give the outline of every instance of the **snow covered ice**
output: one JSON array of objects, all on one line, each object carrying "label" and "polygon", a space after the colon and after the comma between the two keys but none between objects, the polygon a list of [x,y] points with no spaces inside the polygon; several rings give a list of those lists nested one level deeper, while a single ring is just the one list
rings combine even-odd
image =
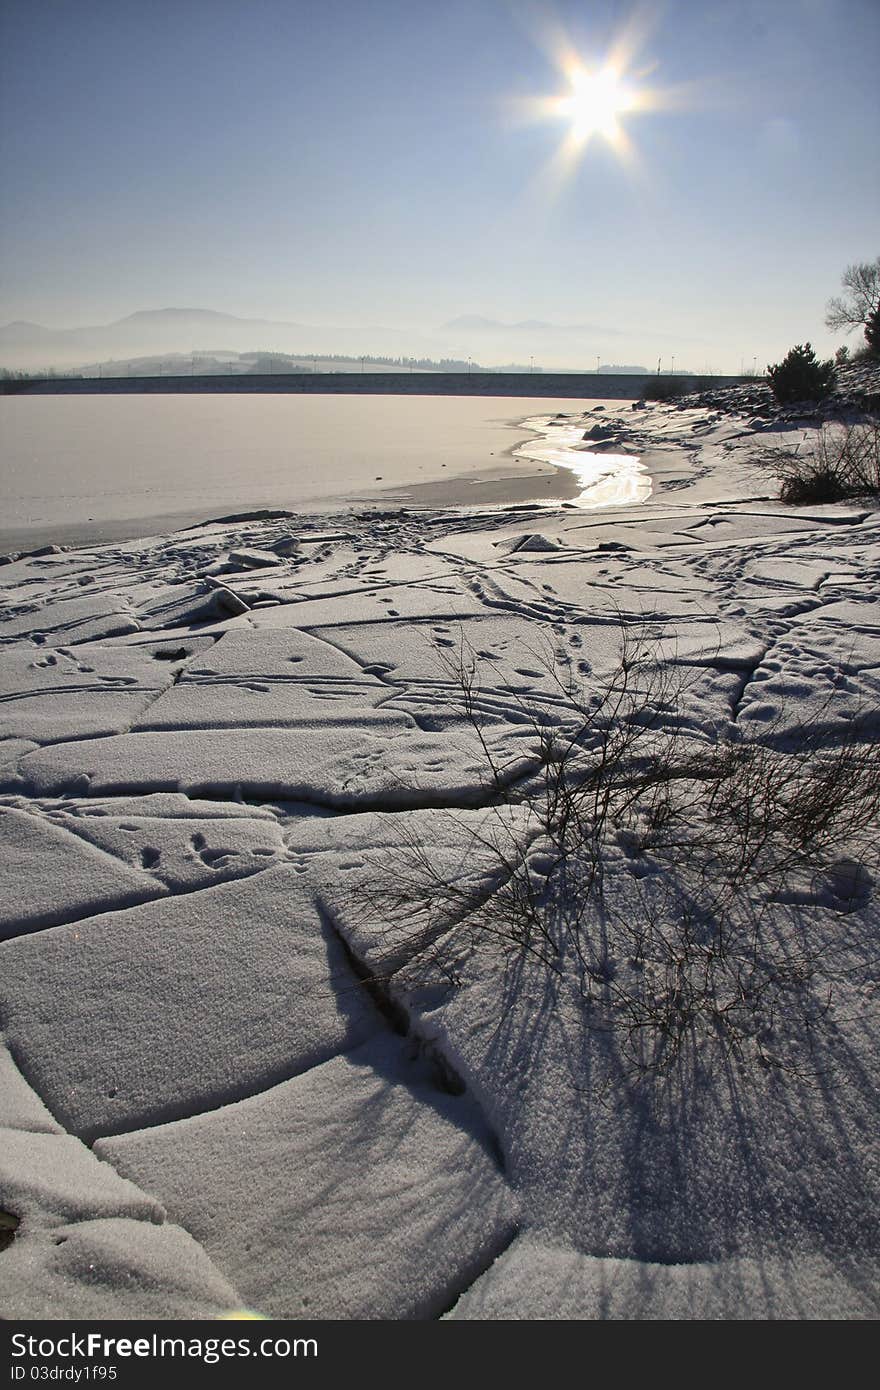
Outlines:
[{"label": "snow covered ice", "polygon": [[[774,1045],[634,1081],[607,1036],[584,1025],[584,1001],[568,979],[450,933],[445,975],[428,916],[402,911],[407,865],[428,862],[440,885],[491,891],[492,833],[514,834],[520,809],[499,788],[529,786],[539,762],[535,728],[564,726],[571,688],[599,692],[619,667],[625,632],[639,635],[677,684],[666,722],[693,758],[727,739],[790,757],[803,739],[877,738],[880,703],[880,512],[872,503],[789,509],[747,461],[757,437],[743,417],[657,404],[632,413],[628,404],[555,422],[556,433],[643,460],[620,505],[371,510],[196,526],[167,535],[15,559],[0,568],[0,1207],[20,1223],[0,1258],[0,1314],[6,1318],[205,1317],[242,1305],[285,1318],[873,1317],[878,1311],[876,936],[880,847],[853,833],[826,874],[796,877],[767,893],[761,919],[789,952],[803,937],[830,963],[808,1066],[773,1066]],[[609,902],[632,914],[651,897],[650,873],[620,834],[603,860]]]}]

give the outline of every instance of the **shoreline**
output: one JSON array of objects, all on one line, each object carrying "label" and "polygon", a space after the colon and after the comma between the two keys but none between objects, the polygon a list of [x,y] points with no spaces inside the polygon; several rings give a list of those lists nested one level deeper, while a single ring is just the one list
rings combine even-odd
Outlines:
[{"label": "shoreline", "polygon": [[[468,510],[474,508],[501,508],[533,503],[541,507],[572,505],[584,508],[629,505],[647,500],[654,490],[651,475],[635,454],[623,455],[568,448],[551,441],[554,415],[508,417],[498,422],[502,430],[515,430],[519,437],[504,448],[497,462],[469,472],[461,471],[424,480],[401,481],[384,488],[360,488],[292,501],[282,488],[257,487],[246,500],[236,491],[226,501],[218,497],[214,505],[168,508],[141,516],[116,516],[0,526],[0,554],[25,553],[48,545],[83,547],[145,538],[208,524],[219,516],[256,514],[270,509],[307,517],[394,508]],[[603,460],[634,458],[635,469],[629,468],[629,486],[608,496],[609,471]],[[596,407],[593,403],[588,409],[564,411],[573,440],[579,443]],[[622,403],[608,399],[601,421],[613,420]],[[576,402],[549,401],[548,405],[572,405]],[[434,462],[435,473],[448,465]]]},{"label": "shoreline", "polygon": [[[414,511],[440,510],[464,514],[474,507],[499,509],[534,503],[536,507],[574,505],[581,490],[574,473],[559,466],[552,475],[528,474],[521,477],[497,476],[499,470],[490,468],[474,476],[456,475],[446,480],[413,484],[404,490],[395,489],[379,494],[350,494],[336,502],[330,500],[302,503],[290,508],[257,503],[234,509],[243,523],[262,520],[268,512],[294,519],[300,517],[312,520],[322,516],[343,518],[354,512],[358,515],[382,514],[388,510]],[[23,555],[51,545],[82,549],[125,541],[136,541],[214,525],[224,520],[215,508],[211,515],[188,510],[162,514],[149,518],[122,518],[100,522],[80,522],[25,531],[19,528],[0,529],[0,556],[17,552]],[[553,497],[541,497],[541,484],[554,488]]]}]

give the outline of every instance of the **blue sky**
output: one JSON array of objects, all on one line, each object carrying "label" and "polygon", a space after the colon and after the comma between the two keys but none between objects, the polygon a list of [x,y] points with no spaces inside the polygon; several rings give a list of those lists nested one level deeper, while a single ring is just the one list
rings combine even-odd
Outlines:
[{"label": "blue sky", "polygon": [[[608,361],[668,362],[733,371],[756,355],[761,365],[807,337],[824,352],[837,345],[823,327],[824,307],[846,264],[880,254],[880,4],[875,0],[673,0],[645,11],[650,21],[634,65],[643,86],[689,89],[686,105],[620,117],[638,157],[634,170],[597,136],[553,198],[541,178],[566,132],[563,122],[511,119],[517,98],[561,94],[568,84],[554,62],[547,32],[565,30],[585,62],[598,61],[634,16],[632,4],[517,4],[503,0],[139,0],[1,0],[0,163],[3,193],[1,322],[23,318],[56,327],[105,322],[140,309],[190,304],[240,315],[338,326],[339,350],[361,350],[386,327],[404,330],[418,350],[444,322],[462,315],[597,326],[573,338],[541,338],[535,360],[579,365],[587,349]],[[491,358],[478,334],[458,351]]]}]

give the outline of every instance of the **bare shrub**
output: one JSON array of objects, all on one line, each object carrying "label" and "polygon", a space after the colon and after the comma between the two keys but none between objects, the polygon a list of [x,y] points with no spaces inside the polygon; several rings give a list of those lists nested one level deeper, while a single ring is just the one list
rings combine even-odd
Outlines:
[{"label": "bare shrub", "polygon": [[837,426],[823,425],[807,445],[799,444],[793,448],[773,448],[763,450],[756,459],[760,466],[767,468],[780,480],[780,499],[788,504],[806,505],[880,494],[880,420],[873,418],[860,423]]},{"label": "bare shrub", "polygon": [[587,1026],[606,1035],[630,1077],[638,1079],[716,1053],[800,1072],[809,1070],[804,1052],[827,1007],[830,977],[821,948],[784,921],[793,883],[812,883],[821,902],[823,879],[850,863],[859,878],[858,845],[876,845],[880,821],[880,759],[867,727],[852,723],[844,735],[830,742],[827,726],[800,730],[796,752],[739,738],[735,729],[715,741],[688,728],[679,709],[690,675],[664,657],[659,644],[622,626],[620,662],[595,690],[584,687],[557,661],[549,669],[561,700],[556,708],[520,701],[533,729],[537,771],[506,787],[487,734],[478,681],[479,661],[463,641],[451,670],[461,694],[461,710],[485,750],[489,803],[478,826],[460,826],[460,855],[455,872],[439,862],[432,846],[410,836],[394,863],[374,880],[366,896],[373,915],[387,922],[393,945],[380,969],[405,993],[428,982],[458,983],[460,963],[475,951],[489,951],[502,968],[533,966],[577,992]]}]

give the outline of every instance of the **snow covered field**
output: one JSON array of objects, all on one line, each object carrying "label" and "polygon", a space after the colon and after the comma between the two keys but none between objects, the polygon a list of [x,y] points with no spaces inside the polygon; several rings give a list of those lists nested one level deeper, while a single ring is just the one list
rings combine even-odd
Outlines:
[{"label": "snow covered field", "polygon": [[[197,526],[173,534],[30,556],[0,567],[0,1125],[0,1201],[9,1242],[0,1254],[0,1315],[6,1318],[205,1317],[241,1306],[283,1318],[856,1318],[878,1314],[877,1013],[878,845],[867,799],[828,781],[839,814],[812,855],[766,866],[773,827],[721,894],[711,837],[741,846],[771,782],[779,802],[844,751],[846,777],[876,745],[880,681],[880,512],[869,503],[786,509],[751,462],[757,445],[788,438],[735,415],[622,403],[578,415],[558,425],[597,452],[639,457],[654,483],[650,498],[636,471],[628,505],[389,510]],[[547,789],[541,739],[618,687],[630,641],[650,652],[617,708],[647,740],[627,767],[666,815],[693,806],[673,848],[613,791],[606,835],[572,874],[582,936],[560,939],[559,868],[535,811]],[[669,1014],[621,1027],[617,1000],[649,999],[636,978],[676,936],[685,900],[698,904],[684,942],[688,988],[698,957],[736,997],[701,1014],[663,995]],[[508,877],[535,897],[499,896],[498,865],[512,845],[523,852]],[[643,769],[672,767],[661,801]],[[713,957],[709,926],[732,944]]]}]

